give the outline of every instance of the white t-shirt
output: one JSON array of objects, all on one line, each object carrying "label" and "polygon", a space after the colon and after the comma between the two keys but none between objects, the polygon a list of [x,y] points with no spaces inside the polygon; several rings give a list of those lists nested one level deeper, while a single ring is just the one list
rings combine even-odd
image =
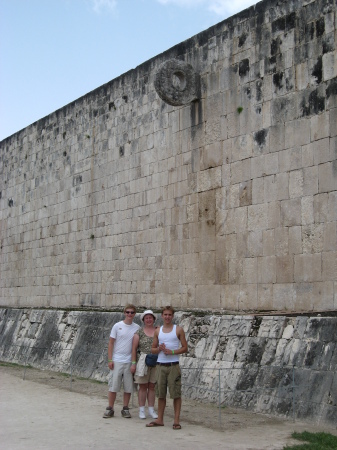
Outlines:
[{"label": "white t-shirt", "polygon": [[132,350],[132,343],[133,337],[135,333],[140,327],[135,322],[130,325],[126,325],[124,321],[120,321],[113,326],[110,335],[110,337],[115,339],[113,353],[112,357],[113,361],[125,363],[131,362]]}]

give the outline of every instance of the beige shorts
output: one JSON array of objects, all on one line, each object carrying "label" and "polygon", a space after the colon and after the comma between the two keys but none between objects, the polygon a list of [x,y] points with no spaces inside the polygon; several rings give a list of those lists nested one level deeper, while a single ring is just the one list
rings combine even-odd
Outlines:
[{"label": "beige shorts", "polygon": [[180,398],[181,396],[181,372],[179,364],[171,366],[165,366],[157,365],[157,375],[156,394],[158,398],[166,398],[167,392],[167,388],[169,388],[170,397],[173,399]]},{"label": "beige shorts", "polygon": [[123,388],[124,392],[129,393],[133,393],[133,375],[130,370],[131,362],[129,363],[114,362],[114,369],[110,372],[108,382],[109,392],[120,392],[122,381],[123,383]]},{"label": "beige shorts", "polygon": [[146,375],[141,377],[136,375],[135,374],[134,379],[135,383],[140,384],[146,384],[150,382],[151,383],[155,384],[156,382],[156,371],[157,367],[156,366],[154,367],[148,367],[147,369],[147,373]]}]

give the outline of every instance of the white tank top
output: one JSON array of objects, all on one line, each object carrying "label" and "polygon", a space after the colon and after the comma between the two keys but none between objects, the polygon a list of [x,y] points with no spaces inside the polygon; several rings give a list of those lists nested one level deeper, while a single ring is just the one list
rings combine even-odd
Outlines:
[{"label": "white tank top", "polygon": [[[159,336],[158,334],[159,345],[163,343],[165,344],[166,348],[170,349],[171,350],[176,350],[180,348],[180,341],[177,336],[176,331],[176,325],[174,325],[172,331],[168,333],[164,333],[162,330],[162,326],[160,327]],[[158,355],[158,362],[163,363],[175,362],[179,361],[179,355],[172,354],[168,355],[166,355],[161,351]]]}]

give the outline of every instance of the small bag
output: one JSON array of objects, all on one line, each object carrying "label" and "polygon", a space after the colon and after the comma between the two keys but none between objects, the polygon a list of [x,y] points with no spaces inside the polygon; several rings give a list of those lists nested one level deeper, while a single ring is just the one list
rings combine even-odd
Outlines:
[{"label": "small bag", "polygon": [[157,363],[157,361],[158,355],[154,354],[147,354],[145,360],[145,364],[149,367],[155,367]]}]

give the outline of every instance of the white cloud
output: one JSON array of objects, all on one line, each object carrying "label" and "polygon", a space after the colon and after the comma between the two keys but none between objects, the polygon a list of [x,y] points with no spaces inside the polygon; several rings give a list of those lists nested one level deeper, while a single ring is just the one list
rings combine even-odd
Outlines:
[{"label": "white cloud", "polygon": [[93,9],[95,13],[99,14],[107,10],[110,12],[114,12],[117,5],[117,0],[90,0],[92,5],[92,9]]},{"label": "white cloud", "polygon": [[196,7],[201,5],[210,11],[221,17],[225,18],[237,13],[241,11],[258,2],[258,0],[156,0],[160,3],[164,5],[173,4],[183,8],[190,7]]},{"label": "white cloud", "polygon": [[209,3],[208,9],[213,12],[220,16],[230,16],[239,12],[258,2],[258,0],[254,1],[255,0],[237,0],[233,1],[225,0],[213,0],[207,3]]}]

